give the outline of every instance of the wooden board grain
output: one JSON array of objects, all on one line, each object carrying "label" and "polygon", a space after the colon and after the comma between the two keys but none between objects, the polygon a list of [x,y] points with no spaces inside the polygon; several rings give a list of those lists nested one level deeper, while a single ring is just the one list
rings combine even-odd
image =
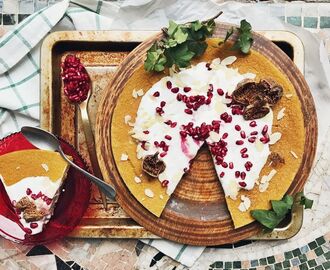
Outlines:
[{"label": "wooden board grain", "polygon": [[[113,80],[106,90],[100,105],[96,123],[96,142],[98,154],[102,172],[106,180],[114,182],[118,194],[117,199],[119,203],[128,214],[140,224],[152,232],[162,237],[175,241],[188,244],[199,245],[216,245],[231,242],[235,242],[249,237],[256,234],[260,229],[256,222],[238,229],[233,229],[232,222],[230,218],[206,221],[191,218],[183,216],[179,217],[172,209],[165,209],[161,217],[157,218],[147,211],[135,198],[129,191],[118,172],[112,153],[111,128],[111,121],[113,112],[117,101],[126,81],[141,64],[144,59],[146,50],[150,47],[155,38],[160,38],[161,34],[144,42],[133,51],[122,64],[115,75]],[[288,193],[292,194],[302,190],[303,186],[306,181],[312,165],[316,150],[317,122],[314,104],[307,85],[302,75],[297,68],[287,56],[270,41],[255,33],[253,49],[267,57],[272,62],[286,75],[293,85],[301,103],[304,117],[305,137],[304,151],[301,164]],[[230,26],[221,25],[217,27],[214,36],[223,37]],[[176,194],[185,193],[185,191],[180,192],[180,185]]]}]

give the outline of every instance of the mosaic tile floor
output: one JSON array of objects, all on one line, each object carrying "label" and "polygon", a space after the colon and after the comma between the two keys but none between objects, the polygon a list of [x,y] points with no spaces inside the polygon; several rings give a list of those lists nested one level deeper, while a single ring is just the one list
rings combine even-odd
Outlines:
[{"label": "mosaic tile floor", "polygon": [[[160,252],[140,241],[119,239],[105,240],[90,239],[86,240],[78,239],[67,239],[45,246],[31,247],[25,247],[0,239],[0,270],[23,269],[99,269],[144,269],[179,270],[187,268],[172,260]],[[315,222],[315,229],[310,229],[311,234],[303,240],[298,237],[288,241],[268,242],[269,254],[277,255],[267,255],[267,251],[258,249],[258,243],[250,241],[245,241],[232,245],[227,245],[215,248],[208,248],[201,257],[191,269],[205,269],[206,264],[210,270],[231,269],[265,269],[269,270],[278,269],[314,269],[318,270],[325,269],[330,269],[330,227],[325,227],[329,224],[330,217],[312,212],[306,212],[305,219],[323,219],[323,226],[317,227],[319,223]],[[272,14],[293,25],[306,28],[318,34],[324,41],[330,55],[330,5],[313,3],[314,4],[290,3],[276,3],[271,5]],[[0,26],[7,31],[35,11],[54,3],[58,0],[0,0]],[[323,186],[315,186],[313,190],[317,196],[317,203],[320,207],[320,212],[327,207],[328,196],[330,189],[327,185]],[[320,164],[319,174],[329,178],[329,153],[325,163]],[[269,1],[258,4],[265,14],[270,11]],[[326,195],[319,196],[323,188],[328,188]],[[315,238],[314,234],[323,236]],[[307,231],[306,226],[302,229]]]}]

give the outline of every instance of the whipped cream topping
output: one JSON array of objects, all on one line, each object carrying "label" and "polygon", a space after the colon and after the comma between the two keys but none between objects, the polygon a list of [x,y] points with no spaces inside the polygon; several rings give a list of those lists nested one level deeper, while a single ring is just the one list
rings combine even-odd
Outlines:
[{"label": "whipped cream topping", "polygon": [[[37,176],[35,177],[27,177],[18,182],[14,184],[9,186],[5,185],[5,181],[1,178],[9,198],[14,206],[19,201],[24,197],[28,196],[31,201],[33,201],[37,208],[37,210],[43,210],[46,214],[41,220],[30,222],[25,221],[23,217],[23,212],[18,212],[18,216],[23,227],[31,230],[31,235],[40,233],[43,229],[44,224],[48,223],[53,213],[54,207],[58,198],[60,193],[59,189],[62,184],[61,178],[55,182],[48,177],[44,176]],[[44,198],[36,196],[40,191]],[[48,201],[44,199],[47,197]],[[32,222],[34,224],[31,226]]]},{"label": "whipped cream topping", "polygon": [[[232,92],[236,89],[238,83],[246,79],[255,79],[255,74],[250,73],[240,74],[238,70],[227,66],[235,61],[237,57],[231,56],[221,61],[218,57],[210,63],[203,62],[172,75],[163,78],[151,87],[142,98],[137,114],[131,136],[138,141],[137,150],[137,157],[141,158],[159,152],[159,158],[165,162],[166,166],[165,170],[159,175],[159,179],[163,184],[166,179],[167,192],[170,196],[173,192],[183,175],[189,168],[190,163],[204,142],[208,144],[213,157],[216,170],[226,195],[235,198],[239,189],[243,188],[248,190],[252,189],[270,153],[268,143],[271,132],[273,117],[272,109],[265,117],[252,121],[244,120],[242,114],[235,112],[234,107],[230,105]],[[219,160],[219,148],[226,148],[224,156]]]}]

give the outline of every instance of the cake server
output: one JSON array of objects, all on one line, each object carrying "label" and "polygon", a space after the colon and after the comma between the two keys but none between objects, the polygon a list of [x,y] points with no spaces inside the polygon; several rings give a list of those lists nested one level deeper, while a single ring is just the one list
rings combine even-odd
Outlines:
[{"label": "cake server", "polygon": [[115,199],[116,193],[115,189],[109,184],[100,179],[81,168],[71,161],[64,153],[60,145],[60,142],[56,136],[40,128],[26,126],[21,128],[21,132],[28,141],[35,146],[40,149],[54,151],[58,152],[72,167],[79,171],[98,187],[107,198]]}]

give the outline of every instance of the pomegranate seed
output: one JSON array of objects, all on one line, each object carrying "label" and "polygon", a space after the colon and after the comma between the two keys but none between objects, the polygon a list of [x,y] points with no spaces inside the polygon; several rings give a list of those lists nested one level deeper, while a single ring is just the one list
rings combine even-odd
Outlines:
[{"label": "pomegranate seed", "polygon": [[39,198],[43,197],[41,196],[43,195],[41,191],[40,190],[36,197]]},{"label": "pomegranate seed", "polygon": [[254,136],[258,134],[258,131],[254,131],[249,134],[252,136]]},{"label": "pomegranate seed", "polygon": [[249,125],[252,127],[256,127],[257,125],[256,121],[251,121]]},{"label": "pomegranate seed", "polygon": [[166,103],[165,101],[161,101],[160,106],[163,107],[167,104]]},{"label": "pomegranate seed", "polygon": [[37,199],[37,195],[36,194],[32,194],[31,197],[34,201],[35,200]]},{"label": "pomegranate seed", "polygon": [[194,112],[190,109],[186,109],[183,111],[187,114],[191,114],[190,115]]},{"label": "pomegranate seed", "polygon": [[246,187],[247,184],[244,182],[239,182],[239,185],[242,187]]},{"label": "pomegranate seed", "polygon": [[256,137],[251,137],[249,139],[248,137],[248,141],[251,143],[254,143],[256,139]]},{"label": "pomegranate seed", "polygon": [[38,227],[38,224],[34,222],[33,221],[30,225],[30,228],[34,229]]},{"label": "pomegranate seed", "polygon": [[180,131],[180,133],[181,137],[185,138],[187,135],[188,134],[184,131]]},{"label": "pomegranate seed", "polygon": [[188,125],[189,127],[193,127],[193,122],[189,122]]},{"label": "pomegranate seed", "polygon": [[235,177],[238,178],[240,177],[240,172],[239,171],[235,171]]},{"label": "pomegranate seed", "polygon": [[149,132],[150,131],[146,130],[142,132],[145,134],[149,134]]},{"label": "pomegranate seed", "polygon": [[156,108],[156,112],[160,115],[164,112],[162,108],[158,107]]},{"label": "pomegranate seed", "polygon": [[213,90],[213,84],[209,84],[209,89],[208,90],[212,92]]},{"label": "pomegranate seed", "polygon": [[245,172],[241,172],[241,179],[244,180],[246,176],[246,173]]},{"label": "pomegranate seed", "polygon": [[170,120],[168,120],[164,122],[165,124],[170,125],[172,124],[172,121]]},{"label": "pomegranate seed", "polygon": [[225,162],[224,162],[221,164],[223,168],[227,168],[228,166],[229,165]]},{"label": "pomegranate seed", "polygon": [[157,91],[155,92],[154,92],[153,96],[155,97],[159,97],[160,95],[161,94]]},{"label": "pomegranate seed", "polygon": [[248,158],[250,156],[248,154],[244,153],[240,156],[243,158]]},{"label": "pomegranate seed", "polygon": [[223,96],[224,92],[220,87],[218,90],[217,88],[217,93],[221,96]]},{"label": "pomegranate seed", "polygon": [[164,147],[165,146],[165,142],[163,141],[161,141],[159,145],[160,147]]},{"label": "pomegranate seed", "polygon": [[182,94],[178,93],[177,95],[177,99],[178,101],[182,101]]},{"label": "pomegranate seed", "polygon": [[222,139],[226,139],[228,137],[228,133],[224,133],[222,136]]},{"label": "pomegranate seed", "polygon": [[235,125],[235,130],[240,131],[241,129],[242,128],[238,125]]},{"label": "pomegranate seed", "polygon": [[224,121],[227,123],[231,123],[232,121],[232,117],[230,114],[227,119],[227,120]]},{"label": "pomegranate seed", "polygon": [[28,234],[32,234],[32,230],[29,228],[24,228],[24,231]]},{"label": "pomegranate seed", "polygon": [[28,195],[30,195],[32,192],[33,191],[29,188],[27,188],[26,193]]},{"label": "pomegranate seed", "polygon": [[269,135],[267,134],[265,134],[264,137],[260,138],[260,141],[265,144],[269,142],[270,140]]},{"label": "pomegranate seed", "polygon": [[49,205],[51,204],[52,200],[48,198],[46,201],[46,204]]},{"label": "pomegranate seed", "polygon": [[246,135],[244,131],[241,131],[240,134],[243,139],[247,138],[246,137]]},{"label": "pomegranate seed", "polygon": [[161,157],[165,157],[167,154],[167,152],[162,152],[162,154],[161,152],[159,156]]},{"label": "pomegranate seed", "polygon": [[166,84],[167,88],[170,89],[172,88],[172,83],[169,81],[167,81]]},{"label": "pomegranate seed", "polygon": [[242,154],[247,152],[247,148],[244,148],[240,150],[241,155]]},{"label": "pomegranate seed", "polygon": [[191,103],[186,103],[186,107],[189,109],[192,109],[193,108],[193,104]]},{"label": "pomegranate seed", "polygon": [[223,157],[219,156],[216,156],[216,160],[222,163],[223,161]]},{"label": "pomegranate seed", "polygon": [[229,168],[232,169],[234,168],[234,166],[233,162],[229,162]]},{"label": "pomegranate seed", "polygon": [[221,114],[220,117],[221,119],[225,121],[228,117],[229,116],[227,112],[225,112]]},{"label": "pomegranate seed", "polygon": [[165,139],[170,140],[173,138],[169,135],[165,135]]},{"label": "pomegranate seed", "polygon": [[159,142],[158,141],[154,141],[154,144],[157,148],[159,146]]},{"label": "pomegranate seed", "polygon": [[[141,144],[141,148],[146,151],[148,150],[146,147],[146,141],[142,141]],[[44,197],[43,199],[45,199]]]},{"label": "pomegranate seed", "polygon": [[206,65],[206,67],[209,71],[213,69],[210,67],[210,63],[206,63],[205,67]]},{"label": "pomegranate seed", "polygon": [[171,128],[172,128],[176,127],[177,123],[178,122],[173,122],[170,124]]},{"label": "pomegranate seed", "polygon": [[236,143],[236,145],[240,145],[244,144],[244,141],[240,140],[237,140]]},{"label": "pomegranate seed", "polygon": [[268,125],[265,125],[262,130],[262,135],[265,135],[267,133],[268,129]]},{"label": "pomegranate seed", "polygon": [[175,87],[171,89],[171,92],[174,93],[178,93],[179,92],[179,88],[177,87]]},{"label": "pomegranate seed", "polygon": [[191,87],[185,87],[184,86],[183,91],[187,93],[187,92],[191,91]]},{"label": "pomegranate seed", "polygon": [[225,174],[225,172],[221,172],[220,175],[221,178],[223,178]]},{"label": "pomegranate seed", "polygon": [[169,183],[169,181],[167,180],[163,180],[161,183],[162,187],[167,187]]}]

